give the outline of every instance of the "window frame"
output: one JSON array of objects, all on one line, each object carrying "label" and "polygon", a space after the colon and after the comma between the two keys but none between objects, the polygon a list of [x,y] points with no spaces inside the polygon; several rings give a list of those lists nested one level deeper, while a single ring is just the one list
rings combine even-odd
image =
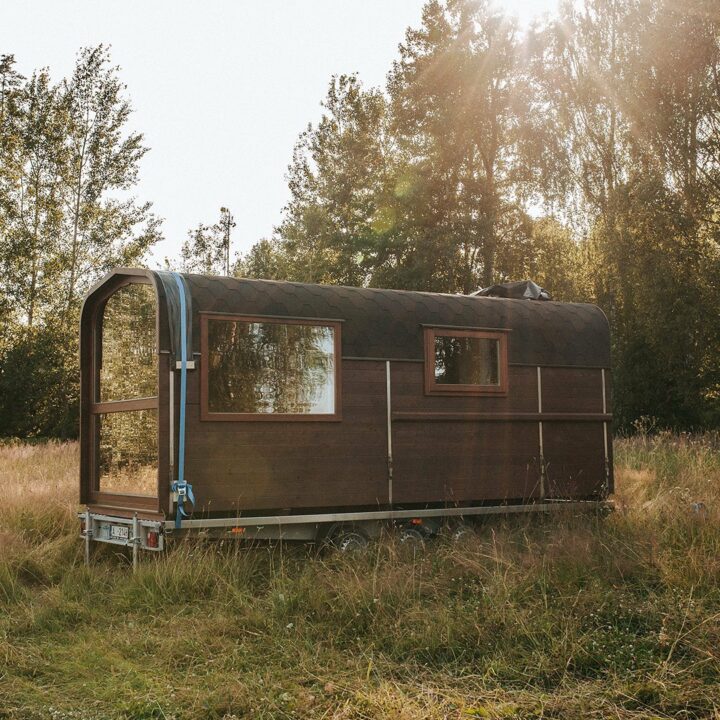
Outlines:
[{"label": "window frame", "polygon": [[[159,316],[157,292],[149,279],[131,277],[116,286],[108,293],[103,296],[93,312],[93,345],[94,349],[91,374],[92,382],[92,396],[91,401],[92,409],[95,414],[125,410],[130,411],[146,409],[157,409],[159,404],[159,384],[160,380],[159,363]],[[107,304],[119,291],[135,285],[149,286],[155,294],[155,352],[156,394],[147,396],[139,395],[129,398],[120,398],[101,401],[101,377],[102,361],[105,355],[103,341],[105,313]]]},{"label": "window frame", "polygon": [[[200,421],[280,422],[319,422],[337,422],[342,420],[342,364],[341,341],[341,321],[311,318],[301,318],[281,316],[245,315],[228,314],[212,312],[200,312],[200,350],[201,354],[200,371]],[[326,327],[332,328],[334,332],[333,354],[334,358],[334,413],[252,413],[210,412],[209,407],[209,366],[208,323],[214,320],[249,323],[264,323]]]},{"label": "window frame", "polygon": [[[81,393],[88,393],[87,416],[89,435],[89,475],[88,498],[93,503],[106,503],[113,505],[119,501],[132,503],[134,508],[153,509],[157,506],[160,494],[160,486],[156,487],[154,495],[121,492],[101,489],[100,456],[100,416],[106,414],[131,412],[143,410],[155,410],[157,414],[158,482],[160,478],[162,453],[161,436],[160,384],[161,380],[159,340],[160,324],[160,303],[154,283],[146,276],[133,274],[126,276],[115,282],[108,283],[97,297],[91,314],[90,325],[90,359],[89,366],[85,372],[89,381],[87,390],[81,389]],[[104,314],[107,303],[115,293],[124,288],[133,285],[148,285],[155,291],[155,322],[156,344],[155,350],[156,394],[152,396],[100,401],[101,364],[103,348],[103,336]]]},{"label": "window frame", "polygon": [[[508,392],[508,357],[507,346],[508,330],[499,329],[495,330],[483,330],[470,328],[438,327],[424,327],[424,363],[425,367],[424,382],[426,395],[453,396],[505,396]],[[465,337],[492,340],[499,342],[498,370],[499,376],[499,385],[451,384],[437,383],[435,379],[435,340],[437,336],[444,337]]]}]

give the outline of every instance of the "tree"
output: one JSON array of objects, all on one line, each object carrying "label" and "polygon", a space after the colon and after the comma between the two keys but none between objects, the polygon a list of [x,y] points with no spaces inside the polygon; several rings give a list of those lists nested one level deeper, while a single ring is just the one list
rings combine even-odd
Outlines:
[{"label": "tree", "polygon": [[571,186],[572,199],[584,203],[590,215],[600,212],[605,218],[612,209],[610,199],[617,185],[626,180],[632,139],[626,113],[637,67],[638,29],[641,13],[638,0],[586,0],[581,6],[568,2],[562,5],[559,18],[551,23],[545,33],[544,68],[542,78],[547,99],[552,105],[558,132],[564,138],[566,166],[572,180]]},{"label": "tree", "polygon": [[0,57],[0,124],[5,120],[6,114],[13,113],[13,96],[25,78],[14,69],[15,61],[14,55],[10,54],[2,54]]},{"label": "tree", "polygon": [[541,217],[532,223],[531,250],[525,275],[550,291],[555,300],[567,302],[587,301],[588,295],[587,261],[584,255],[583,246],[575,240],[570,229],[555,218],[551,217]]},{"label": "tree", "polygon": [[64,159],[64,117],[60,106],[58,89],[52,85],[47,70],[32,74],[30,79],[13,93],[12,109],[8,110],[4,123],[5,150],[3,154],[5,179],[2,206],[4,219],[0,255],[3,289],[7,299],[16,307],[23,321],[31,328],[36,323],[38,312],[46,312],[52,303],[52,295],[59,280],[57,258],[63,213],[61,176]]},{"label": "tree", "polygon": [[291,279],[292,274],[288,266],[288,259],[280,241],[276,240],[262,239],[253,246],[248,253],[237,259],[231,273],[236,277],[283,280]]},{"label": "tree", "polygon": [[720,416],[716,395],[720,382],[720,301],[717,294],[717,278],[720,271],[720,254],[715,246],[697,233],[694,218],[687,208],[682,193],[668,189],[661,178],[649,177],[617,187],[611,199],[616,226],[613,233],[607,233],[600,218],[590,237],[591,270],[596,279],[594,300],[604,307],[613,307],[612,327],[615,386],[614,390],[616,423],[627,430],[638,417],[653,416],[660,427],[685,428],[717,426]]},{"label": "tree", "polygon": [[471,291],[500,278],[515,268],[501,267],[499,261],[508,246],[526,244],[528,223],[523,207],[538,181],[539,157],[535,156],[537,131],[532,122],[536,95],[522,41],[514,22],[493,10],[486,1],[450,0],[445,4],[432,0],[424,8],[421,28],[409,31],[388,79],[388,91],[391,99],[392,131],[399,148],[404,175],[402,191],[396,193],[402,238],[410,239],[411,248],[393,249],[396,264],[414,271],[418,264],[435,267],[429,289]]},{"label": "tree", "polygon": [[62,83],[61,105],[67,119],[64,142],[63,181],[64,185],[63,242],[60,258],[63,280],[62,317],[68,321],[77,306],[87,281],[115,265],[136,263],[160,236],[159,229],[160,221],[151,214],[151,203],[139,203],[127,194],[137,182],[140,161],[148,150],[140,133],[126,131],[132,108],[124,93],[125,87],[119,79],[119,68],[110,65],[109,49],[100,45],[80,51],[72,77]]},{"label": "tree", "polygon": [[689,0],[681,5],[669,0],[648,0],[648,15],[639,43],[639,67],[633,95],[637,100],[630,106],[634,136],[641,140],[655,167],[671,186],[681,192],[694,219],[712,223],[720,192],[720,10],[713,0]]},{"label": "tree", "polygon": [[67,332],[57,327],[20,327],[15,329],[9,342],[0,347],[0,436],[73,438],[77,436],[79,377],[77,366],[71,361],[77,341],[75,332]]},{"label": "tree", "polygon": [[199,224],[195,229],[189,231],[187,240],[183,244],[181,250],[181,269],[185,272],[192,273],[222,275],[230,275],[231,245],[231,230],[236,225],[233,216],[226,207],[221,207],[219,221],[212,225]]},{"label": "tree", "polygon": [[0,387],[4,396],[0,408],[4,418],[0,433],[73,435],[77,416],[77,320],[82,293],[101,275],[116,265],[140,264],[146,251],[159,237],[159,220],[152,215],[150,203],[139,203],[130,195],[138,179],[139,161],[147,151],[140,134],[127,131],[131,108],[116,67],[111,67],[108,50],[102,46],[81,50],[71,79],[54,84],[47,69],[36,71],[26,80],[14,72],[12,56],[0,58],[0,321]]},{"label": "tree", "polygon": [[517,267],[526,265],[532,223],[524,207],[541,182],[546,160],[539,148],[544,147],[540,107],[524,46],[513,23],[491,10],[486,2],[451,0],[444,4],[432,0],[425,6],[421,29],[409,30],[388,78],[387,97],[377,90],[364,90],[356,76],[333,77],[324,106],[325,112],[317,127],[309,127],[297,144],[289,174],[291,198],[278,234],[287,272],[296,279],[350,284],[467,292],[513,274]]},{"label": "tree", "polygon": [[0,345],[0,351],[7,342],[12,324],[15,319],[9,294],[9,284],[5,279],[6,258],[9,254],[8,234],[13,223],[14,213],[13,191],[17,171],[16,158],[16,148],[18,141],[16,123],[19,89],[24,79],[15,69],[15,60],[13,55],[0,55],[0,271]]},{"label": "tree", "polygon": [[378,90],[365,91],[355,74],[332,77],[323,107],[325,111],[317,127],[310,126],[301,135],[295,148],[288,175],[291,199],[284,211],[284,219],[277,232],[284,258],[283,265],[290,279],[353,285],[367,284],[376,261],[377,238],[385,221],[378,205],[386,174],[387,142],[384,127],[386,108],[385,99]]}]

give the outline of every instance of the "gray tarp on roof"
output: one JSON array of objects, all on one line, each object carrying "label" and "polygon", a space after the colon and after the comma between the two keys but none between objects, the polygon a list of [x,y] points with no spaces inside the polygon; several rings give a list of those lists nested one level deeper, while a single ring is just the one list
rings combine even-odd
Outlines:
[{"label": "gray tarp on roof", "polygon": [[193,299],[194,351],[199,352],[199,311],[247,315],[271,315],[342,320],[342,347],[344,356],[395,359],[423,359],[423,325],[509,329],[509,362],[518,364],[610,367],[609,329],[604,313],[594,305],[551,302],[530,302],[526,300],[375,289],[329,286],[277,281],[239,279],[213,276],[185,275]]},{"label": "gray tarp on roof", "polygon": [[519,299],[540,300],[545,301],[552,300],[552,297],[548,291],[541,287],[531,280],[525,280],[498,284],[477,291],[471,294],[474,296],[510,298]]}]

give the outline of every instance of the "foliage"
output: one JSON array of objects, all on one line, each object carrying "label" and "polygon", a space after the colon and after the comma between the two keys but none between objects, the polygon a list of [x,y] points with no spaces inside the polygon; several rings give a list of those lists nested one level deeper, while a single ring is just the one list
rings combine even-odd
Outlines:
[{"label": "foliage", "polygon": [[720,251],[720,12],[713,0],[590,0],[562,5],[557,15],[523,33],[483,0],[429,0],[419,28],[410,28],[388,75],[386,90],[363,88],[356,75],[332,78],[321,121],[301,134],[289,172],[291,198],[275,237],[257,246],[238,264],[237,273],[299,280],[466,293],[495,282],[531,276],[559,299],[598,303],[609,317],[613,339],[617,426],[628,431],[639,416],[653,415],[661,425],[678,428],[716,427],[720,422],[720,296],[716,291]]},{"label": "foliage", "polygon": [[77,444],[5,445],[0,450],[0,704],[8,718],[226,718],[240,717],[273,718],[556,718],[714,718],[720,708],[720,593],[720,438],[715,434],[698,436],[644,435],[616,442],[616,510],[609,518],[567,514],[545,519],[489,519],[459,545],[444,536],[429,542],[423,552],[408,555],[392,537],[373,543],[366,556],[339,557],[296,544],[279,545],[176,542],[165,557],[143,554],[138,574],[132,574],[123,550],[95,547],[91,569],[84,569],[76,515]]},{"label": "foliage", "polygon": [[273,247],[290,277],[301,280],[428,290],[470,292],[498,277],[507,278],[526,261],[533,226],[526,207],[546,168],[538,149],[546,143],[537,86],[522,61],[523,44],[515,25],[482,3],[427,3],[420,30],[409,30],[388,78],[388,91],[364,90],[356,75],[333,77],[323,106],[326,111],[316,128],[311,126],[299,137],[288,177],[292,197],[278,232],[280,244]]},{"label": "foliage", "polygon": [[[269,250],[280,251],[281,261],[275,261],[284,266],[289,277],[297,280],[352,285],[367,284],[376,242],[373,224],[379,222],[377,197],[382,191],[385,168],[384,130],[385,100],[378,91],[364,91],[357,77],[343,75],[332,79],[324,106],[326,113],[316,128],[309,127],[300,137],[294,152],[288,178],[292,198],[279,231],[282,238],[282,246],[263,244],[261,252],[267,259]],[[253,261],[260,260],[256,253]]]},{"label": "foliage", "polygon": [[[180,268],[183,272],[203,274],[230,275],[231,230],[236,224],[233,217],[227,208],[221,207],[219,221],[212,225],[199,224],[195,229],[189,231],[187,240],[183,244],[181,250],[181,263]],[[167,259],[166,264],[172,266],[172,262]]]},{"label": "foliage", "polygon": [[717,285],[720,274],[720,253],[718,247],[701,234],[680,193],[669,191],[659,179],[648,178],[623,185],[612,195],[614,227],[609,231],[601,220],[597,223],[590,238],[595,296],[608,314],[613,331],[615,373],[615,412],[621,426],[629,427],[636,418],[652,415],[660,426],[692,427],[717,426],[720,422],[718,391],[720,387],[720,321]]},{"label": "foliage", "polygon": [[78,410],[78,371],[75,359],[65,350],[74,346],[76,342],[76,331],[68,332],[56,325],[44,327],[19,327],[13,333],[11,339],[0,352],[0,436],[69,438],[77,436]]},{"label": "foliage", "polygon": [[[597,302],[610,318],[613,339],[615,404],[619,428],[630,430],[639,417],[651,416],[661,425],[676,428],[717,427],[720,423],[720,296],[715,289],[720,265],[720,13],[716,0],[586,0],[563,3],[556,14],[523,32],[486,0],[427,0],[419,26],[408,29],[383,88],[366,88],[356,74],[332,77],[319,121],[300,134],[288,172],[290,198],[276,232],[242,257],[231,258],[232,214],[223,207],[217,223],[192,229],[178,259],[167,264],[187,271],[341,284],[466,293],[495,282],[532,277],[562,300]],[[132,108],[105,46],[82,49],[71,77],[56,84],[46,68],[21,77],[11,55],[0,55],[0,362],[8,363],[31,344],[33,355],[71,375],[76,365],[75,343],[56,344],[57,336],[72,337],[83,291],[113,265],[139,264],[160,231],[150,207],[131,196],[145,148],[142,136],[127,129]],[[57,418],[27,422],[33,404],[13,408],[19,423],[3,419],[3,432],[66,426],[65,406],[77,403],[73,382],[52,390],[60,400]],[[32,390],[47,382],[33,364],[21,384]],[[0,377],[15,377],[16,369],[2,365]]]},{"label": "foliage", "polygon": [[[140,203],[130,194],[137,182],[139,162],[147,151],[141,134],[128,131],[131,108],[117,69],[111,65],[108,49],[102,46],[80,50],[72,76],[56,84],[46,69],[36,71],[27,80],[15,72],[13,56],[2,56],[0,67],[0,317],[4,329],[0,337],[0,381],[5,384],[1,434],[48,434],[64,437],[76,434],[77,401],[77,327],[81,300],[86,288],[114,266],[139,264],[148,248],[159,238],[159,222],[148,203]],[[20,361],[28,353],[29,362]]]}]

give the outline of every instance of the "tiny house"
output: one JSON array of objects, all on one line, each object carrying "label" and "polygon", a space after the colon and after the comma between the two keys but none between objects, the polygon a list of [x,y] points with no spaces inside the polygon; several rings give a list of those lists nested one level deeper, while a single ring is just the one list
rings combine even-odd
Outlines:
[{"label": "tiny house", "polygon": [[595,306],[535,300],[344,287],[117,269],[88,291],[81,316],[81,501],[85,506],[83,531],[88,547],[91,539],[161,550],[165,532],[196,528],[243,537],[272,536],[318,538],[331,527],[372,533],[379,524],[470,517],[490,513],[547,510],[564,503],[601,503],[612,490],[609,328],[603,312]]}]

